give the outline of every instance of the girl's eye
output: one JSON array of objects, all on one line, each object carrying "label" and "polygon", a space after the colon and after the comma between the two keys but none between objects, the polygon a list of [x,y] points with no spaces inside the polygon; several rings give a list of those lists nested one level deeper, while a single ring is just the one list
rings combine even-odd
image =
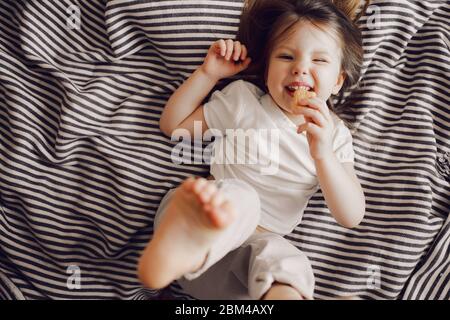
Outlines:
[{"label": "girl's eye", "polygon": [[326,63],[329,62],[325,59],[322,59],[318,58],[319,59],[313,59],[314,62]]},{"label": "girl's eye", "polygon": [[283,54],[279,56],[279,58],[287,60],[291,60],[292,58],[292,56]]}]

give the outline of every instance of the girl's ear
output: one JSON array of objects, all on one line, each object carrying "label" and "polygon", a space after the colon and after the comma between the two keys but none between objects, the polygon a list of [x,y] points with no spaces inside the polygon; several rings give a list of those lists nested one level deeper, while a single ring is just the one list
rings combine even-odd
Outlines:
[{"label": "girl's ear", "polygon": [[341,72],[334,87],[333,86],[332,94],[334,95],[338,94],[341,89],[343,85],[345,80],[345,76],[344,72]]}]

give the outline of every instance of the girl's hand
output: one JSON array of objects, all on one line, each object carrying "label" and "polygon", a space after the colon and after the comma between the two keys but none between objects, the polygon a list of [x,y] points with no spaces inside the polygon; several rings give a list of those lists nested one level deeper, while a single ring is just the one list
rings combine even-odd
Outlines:
[{"label": "girl's hand", "polygon": [[294,111],[295,114],[300,114],[304,116],[306,122],[299,126],[297,132],[300,133],[306,130],[306,134],[309,145],[311,157],[315,160],[319,160],[333,155],[333,142],[332,140],[334,128],[334,123],[327,105],[325,101],[320,98],[317,97],[306,100],[299,101],[299,104]]},{"label": "girl's hand", "polygon": [[220,39],[211,45],[209,49],[206,57],[201,67],[202,71],[209,77],[215,81],[232,76],[242,71],[247,68],[251,61],[251,60],[247,55],[247,48],[238,41],[234,41],[230,39],[226,40]]}]

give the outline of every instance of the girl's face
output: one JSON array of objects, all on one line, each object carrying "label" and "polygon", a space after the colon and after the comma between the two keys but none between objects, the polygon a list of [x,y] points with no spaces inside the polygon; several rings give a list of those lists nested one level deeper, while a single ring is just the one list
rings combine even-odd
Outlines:
[{"label": "girl's face", "polygon": [[300,86],[304,86],[315,92],[317,96],[326,101],[332,94],[337,94],[343,85],[344,79],[343,73],[340,71],[341,61],[341,49],[335,38],[330,34],[309,22],[303,21],[294,26],[294,32],[287,37],[276,43],[270,55],[266,83],[270,94],[278,106],[288,113],[291,113],[292,107],[294,90]]}]

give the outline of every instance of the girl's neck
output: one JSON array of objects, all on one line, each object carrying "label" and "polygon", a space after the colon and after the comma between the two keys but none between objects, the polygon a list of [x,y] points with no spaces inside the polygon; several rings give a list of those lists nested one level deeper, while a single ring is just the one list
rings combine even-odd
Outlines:
[{"label": "girl's neck", "polygon": [[295,115],[284,110],[280,108],[283,113],[297,126],[298,126],[304,123],[305,121],[304,116],[302,115]]}]

